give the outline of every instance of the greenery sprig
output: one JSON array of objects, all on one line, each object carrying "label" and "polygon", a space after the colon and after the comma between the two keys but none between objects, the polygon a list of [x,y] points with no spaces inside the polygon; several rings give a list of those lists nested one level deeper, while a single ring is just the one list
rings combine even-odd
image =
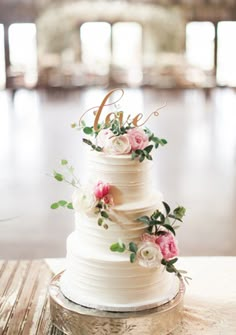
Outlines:
[{"label": "greenery sprig", "polygon": [[[185,208],[181,206],[176,207],[172,212],[169,205],[165,202],[162,203],[165,209],[165,214],[157,210],[150,216],[143,216],[138,218],[137,221],[144,223],[147,226],[146,231],[151,235],[157,236],[164,235],[168,231],[175,235],[176,234],[175,230],[179,227],[175,225],[176,220],[181,222],[186,212]],[[131,242],[127,245],[120,240],[118,242],[114,243],[110,246],[110,251],[122,253],[125,252],[130,252],[130,262],[134,263],[137,257],[138,245],[137,243]],[[177,278],[183,278],[187,284],[191,278],[185,275],[187,272],[183,270],[178,270],[175,266],[175,264],[178,260],[178,258],[174,258],[169,260],[163,258],[160,263],[165,267],[167,272],[174,273],[179,277]]]},{"label": "greenery sprig", "polygon": [[[169,231],[176,235],[176,234],[175,230],[179,227],[175,225],[176,220],[182,222],[182,219],[186,212],[186,210],[184,207],[180,206],[176,207],[172,213],[170,207],[166,202],[163,202],[164,207],[166,212],[165,216],[160,210],[156,210],[150,217],[148,216],[143,216],[138,218],[137,221],[145,223],[148,227],[147,226],[147,231],[152,234],[157,235],[165,234],[165,230]],[[165,228],[164,232],[161,228]],[[172,223],[171,221],[172,218]]]},{"label": "greenery sprig", "polygon": [[63,159],[60,161],[60,165],[64,168],[65,172],[63,173],[58,172],[54,170],[53,172],[53,176],[57,181],[62,182],[62,181],[74,187],[78,188],[78,187],[80,184],[79,180],[74,173],[74,169],[73,166],[69,165],[68,161],[64,159]]},{"label": "greenery sprig", "polygon": [[134,160],[135,158],[139,158],[139,162],[142,162],[145,158],[149,160],[152,160],[152,156],[150,154],[151,150],[152,152],[153,146],[154,145],[150,145],[148,146],[142,150],[140,149],[138,149],[134,151],[132,151],[131,155],[131,159]]},{"label": "greenery sprig", "polygon": [[51,209],[56,209],[60,207],[64,207],[65,209],[65,207],[69,209],[73,209],[73,206],[71,202],[68,202],[64,200],[59,200],[59,201],[52,204],[51,205]]},{"label": "greenery sprig", "polygon": [[[60,162],[60,164],[63,168],[65,171],[64,173],[58,172],[54,170],[53,173],[52,177],[59,182],[64,182],[76,188],[78,188],[80,184],[79,180],[74,173],[74,169],[73,166],[69,165],[68,161],[66,159],[62,159]],[[59,201],[52,203],[50,207],[52,208],[50,209],[57,209],[60,207],[71,209],[73,209],[73,207],[72,203],[65,200],[59,200]]]},{"label": "greenery sprig", "polygon": [[112,220],[109,215],[107,211],[109,209],[107,205],[101,200],[100,200],[96,206],[95,213],[98,214],[99,214],[99,216],[97,220],[98,225],[103,227],[104,229],[108,229],[109,227],[107,223],[107,220],[113,221]]},{"label": "greenery sprig", "polygon": [[146,127],[144,130],[147,135],[148,135],[149,141],[154,143],[154,147],[157,149],[159,146],[159,145],[163,146],[167,144],[168,143],[166,139],[163,138],[161,139],[154,135],[155,134],[151,132],[151,130]]},{"label": "greenery sprig", "polygon": [[161,262],[161,264],[165,266],[167,272],[171,273],[175,273],[179,279],[183,278],[186,283],[189,284],[189,280],[192,280],[192,278],[188,276],[186,276],[187,272],[188,271],[182,270],[178,270],[175,266],[174,264],[178,261],[178,258],[175,258],[170,260],[166,260],[163,258]]},{"label": "greenery sprig", "polygon": [[104,149],[99,146],[96,146],[96,145],[92,143],[93,142],[85,138],[81,139],[83,140],[83,142],[90,146],[91,146],[92,149],[96,151],[100,152]]}]

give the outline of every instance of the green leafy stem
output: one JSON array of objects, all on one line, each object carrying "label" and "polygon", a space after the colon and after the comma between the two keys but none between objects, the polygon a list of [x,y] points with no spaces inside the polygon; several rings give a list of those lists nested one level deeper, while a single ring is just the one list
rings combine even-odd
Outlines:
[{"label": "green leafy stem", "polygon": [[174,258],[170,260],[166,260],[163,258],[161,262],[165,267],[167,272],[171,273],[175,273],[176,275],[179,279],[183,278],[186,283],[189,284],[189,280],[192,280],[192,278],[188,276],[186,276],[187,272],[188,271],[182,270],[178,270],[175,266],[174,264],[178,261],[178,258]]},{"label": "green leafy stem", "polygon": [[69,209],[73,209],[73,206],[71,202],[68,202],[64,200],[59,200],[59,201],[52,204],[51,205],[51,209],[56,209],[60,207],[68,208]]},{"label": "green leafy stem", "polygon": [[100,200],[96,206],[96,214],[99,214],[99,216],[97,220],[98,225],[103,227],[104,229],[108,229],[109,227],[107,223],[107,220],[113,221],[112,220],[109,215],[107,211],[108,207],[104,202]]},{"label": "green leafy stem", "polygon": [[83,138],[83,140],[82,138],[83,142],[90,146],[91,146],[92,149],[96,151],[100,152],[104,149],[102,147],[98,146],[96,146],[96,145],[92,143],[93,142],[87,139]]},{"label": "green leafy stem", "polygon": [[[60,164],[63,168],[65,171],[65,173],[63,174],[54,170],[53,173],[52,177],[59,182],[64,182],[76,188],[78,188],[80,184],[79,180],[74,173],[74,169],[73,166],[69,165],[68,161],[64,159],[63,158],[60,162]],[[52,204],[51,205],[51,209],[56,209],[60,207],[71,209],[73,209],[73,206],[71,202],[68,202],[64,200],[60,200]]]},{"label": "green leafy stem", "polygon": [[[175,225],[176,221],[182,222],[182,219],[186,212],[186,210],[184,207],[180,206],[176,207],[172,213],[170,207],[166,202],[163,202],[164,207],[166,212],[165,216],[161,211],[157,210],[149,217],[150,216],[142,216],[137,219],[137,221],[144,223],[147,225],[147,231],[151,234],[158,235],[165,234],[165,230],[172,232],[175,236],[176,234],[175,230],[180,226]],[[161,228],[165,228],[164,232]]]}]

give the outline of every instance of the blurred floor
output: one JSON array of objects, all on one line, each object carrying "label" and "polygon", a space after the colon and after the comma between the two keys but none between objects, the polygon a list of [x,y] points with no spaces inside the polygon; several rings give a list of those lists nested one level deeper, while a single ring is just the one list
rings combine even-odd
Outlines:
[{"label": "blurred floor", "polygon": [[[148,89],[127,89],[121,105],[127,112],[133,110],[137,113],[143,111],[148,115],[164,102],[168,104],[158,117],[150,119],[149,125],[157,135],[168,139],[168,145],[156,152],[153,171],[155,186],[164,193],[165,199],[173,205],[183,204],[188,210],[183,227],[178,232],[181,255],[236,255],[236,92],[231,89],[214,89],[207,97],[202,90],[159,91]],[[23,258],[56,257],[65,255],[66,236],[73,230],[73,213],[69,210],[50,210],[50,203],[60,199],[70,199],[72,190],[64,184],[58,183],[48,176],[52,170],[57,168],[60,159],[66,158],[75,166],[78,176],[82,176],[87,164],[84,158],[84,149],[81,144],[81,134],[69,127],[71,123],[78,120],[79,115],[87,109],[100,103],[106,91],[101,89],[88,89],[75,92],[51,92],[18,90],[14,96],[8,91],[0,91],[0,258]]]}]

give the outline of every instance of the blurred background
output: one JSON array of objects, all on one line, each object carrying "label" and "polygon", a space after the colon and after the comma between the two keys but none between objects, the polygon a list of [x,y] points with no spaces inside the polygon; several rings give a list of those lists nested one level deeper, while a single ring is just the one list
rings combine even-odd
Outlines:
[{"label": "blurred background", "polygon": [[74,165],[81,180],[86,169],[85,149],[81,144],[82,135],[69,127],[86,109],[100,104],[103,98],[110,88],[121,87],[125,88],[125,95],[120,105],[128,113],[143,113],[148,115],[164,103],[168,104],[158,118],[151,118],[148,124],[158,136],[167,138],[169,145],[156,152],[153,171],[155,187],[162,191],[167,201],[172,205],[183,204],[188,210],[184,226],[178,233],[182,255],[236,255],[236,51],[236,4],[234,0],[203,0],[199,1],[187,0],[86,0],[0,0],[0,258],[32,258],[65,256],[66,237],[73,230],[74,220],[72,211],[60,209],[56,211],[50,209],[51,203],[63,198],[69,199],[73,190],[65,185],[58,184],[49,176],[53,169],[57,169],[61,158],[67,159]]}]

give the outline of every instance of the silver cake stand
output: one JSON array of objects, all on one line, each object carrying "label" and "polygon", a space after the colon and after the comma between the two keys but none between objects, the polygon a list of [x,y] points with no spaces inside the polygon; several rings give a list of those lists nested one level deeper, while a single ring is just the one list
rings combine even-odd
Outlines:
[{"label": "silver cake stand", "polygon": [[177,327],[178,327],[182,319],[183,300],[185,289],[183,281],[180,284],[180,289],[176,297],[169,302],[161,306],[142,311],[133,312],[110,312],[87,308],[72,302],[63,295],[60,289],[60,280],[62,273],[59,273],[53,278],[49,288],[50,305],[51,319],[54,326],[63,333],[69,335],[154,335],[167,335]]}]

